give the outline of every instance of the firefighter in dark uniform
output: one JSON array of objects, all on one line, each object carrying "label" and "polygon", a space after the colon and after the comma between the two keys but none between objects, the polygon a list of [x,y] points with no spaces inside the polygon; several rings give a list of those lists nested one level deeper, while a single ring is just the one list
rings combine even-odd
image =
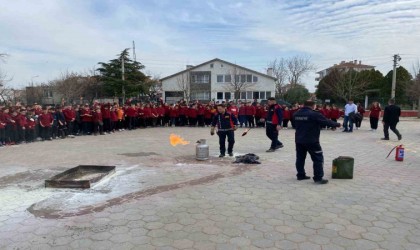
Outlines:
[{"label": "firefighter in dark uniform", "polygon": [[296,152],[296,158],[297,180],[302,180],[311,179],[306,175],[304,167],[307,153],[309,153],[313,162],[314,175],[313,179],[316,184],[324,184],[328,183],[328,180],[324,179],[323,164],[324,163],[323,152],[319,140],[321,127],[326,126],[334,128],[342,126],[340,124],[327,119],[321,113],[314,111],[315,105],[314,101],[306,101],[303,108],[296,112],[294,115],[296,130],[295,134]]},{"label": "firefighter in dark uniform", "polygon": [[217,107],[218,114],[214,116],[211,126],[211,135],[214,135],[216,126],[217,126],[217,133],[219,137],[220,153],[219,157],[224,157],[226,150],[225,142],[227,136],[228,144],[228,152],[229,156],[233,156],[233,147],[235,142],[234,137],[234,132],[237,128],[238,121],[235,115],[226,112],[226,108],[223,104],[219,104]]},{"label": "firefighter in dark uniform", "polygon": [[274,152],[275,150],[283,147],[283,145],[278,139],[279,130],[281,129],[282,119],[283,121],[283,116],[281,107],[277,104],[275,98],[271,97],[272,98],[268,98],[268,105],[269,105],[267,114],[266,119],[266,133],[267,137],[271,140],[271,145],[269,149],[265,152]]}]

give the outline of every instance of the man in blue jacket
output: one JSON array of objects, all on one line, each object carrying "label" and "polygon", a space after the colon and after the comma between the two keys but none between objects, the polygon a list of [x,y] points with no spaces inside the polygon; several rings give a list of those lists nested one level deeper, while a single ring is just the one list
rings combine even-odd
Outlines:
[{"label": "man in blue jacket", "polygon": [[228,144],[228,152],[229,156],[233,156],[233,147],[235,142],[234,137],[234,131],[237,129],[238,121],[235,115],[228,113],[224,104],[218,104],[217,107],[218,114],[214,116],[211,126],[211,135],[214,135],[216,126],[217,126],[217,133],[219,137],[220,153],[219,157],[224,157],[226,150],[225,142],[227,136]]},{"label": "man in blue jacket", "polygon": [[306,101],[303,108],[294,114],[294,117],[296,129],[295,135],[296,153],[296,158],[297,180],[302,180],[311,179],[306,175],[304,167],[307,153],[309,153],[313,162],[314,175],[313,179],[316,184],[324,184],[328,183],[328,180],[324,179],[323,164],[324,163],[323,152],[319,140],[321,127],[325,126],[334,128],[342,126],[340,124],[327,119],[321,113],[314,111],[315,105],[314,101]]}]

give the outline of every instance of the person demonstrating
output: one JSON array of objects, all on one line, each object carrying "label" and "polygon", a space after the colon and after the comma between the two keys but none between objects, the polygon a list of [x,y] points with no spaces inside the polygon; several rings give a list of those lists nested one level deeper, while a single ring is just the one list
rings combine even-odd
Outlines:
[{"label": "person demonstrating", "polygon": [[334,129],[341,126],[341,124],[332,121],[324,117],[321,113],[314,111],[315,105],[314,101],[306,101],[303,108],[296,112],[293,117],[296,128],[295,134],[296,154],[296,160],[297,180],[302,180],[311,179],[306,174],[304,166],[307,153],[309,153],[313,162],[313,169],[314,175],[313,179],[316,184],[325,184],[329,181],[323,178],[324,174],[323,167],[324,160],[323,153],[320,143],[320,131],[322,126],[328,126]]},{"label": "person demonstrating", "polygon": [[238,122],[237,118],[234,115],[227,112],[225,105],[219,104],[217,107],[217,114],[215,115],[211,124],[211,135],[215,135],[215,129],[217,126],[217,133],[219,137],[220,153],[219,157],[224,157],[226,150],[225,142],[227,137],[228,145],[228,149],[227,149],[229,156],[233,156],[233,147],[235,142],[234,137],[234,132],[237,128]]},{"label": "person demonstrating", "polygon": [[345,105],[344,110],[344,120],[343,125],[344,129],[343,132],[349,132],[349,133],[353,132],[353,127],[354,117],[357,112],[357,107],[354,103],[353,100],[349,100],[347,104]]}]

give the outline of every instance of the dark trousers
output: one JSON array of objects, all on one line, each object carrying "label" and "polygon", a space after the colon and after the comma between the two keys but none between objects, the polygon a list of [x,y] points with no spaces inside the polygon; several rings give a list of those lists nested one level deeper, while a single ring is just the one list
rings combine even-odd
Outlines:
[{"label": "dark trousers", "polygon": [[5,128],[5,132],[6,142],[10,143],[11,142],[16,142],[17,140],[17,131],[15,127],[13,125],[7,124]]},{"label": "dark trousers", "polygon": [[206,118],[204,119],[205,123],[206,126],[210,126],[211,124],[211,118]]},{"label": "dark trousers", "polygon": [[385,138],[389,138],[389,130],[390,128],[392,132],[393,131],[399,138],[401,136],[400,132],[396,129],[397,123],[389,123],[385,122],[384,125],[384,136]]},{"label": "dark trousers", "polygon": [[359,120],[358,118],[355,122],[355,124],[356,128],[360,128],[361,126],[362,120],[363,122],[363,116],[362,119]]},{"label": "dark trousers", "polygon": [[19,126],[18,125],[17,132],[18,135],[16,143],[17,142],[22,142],[26,141],[25,136],[25,131],[27,131],[23,128]]},{"label": "dark trousers", "polygon": [[227,136],[228,144],[228,153],[232,153],[233,151],[233,147],[235,142],[234,137],[234,131],[230,130],[231,131],[218,131],[219,141],[220,148],[220,152],[221,154],[225,154],[226,150],[226,146],[225,144],[226,138]]},{"label": "dark trousers", "polygon": [[244,124],[246,127],[248,123],[247,120],[247,116],[245,115],[239,115],[238,118],[241,128]]},{"label": "dark trousers", "polygon": [[119,129],[119,130],[124,128],[123,122],[124,124],[123,120],[118,120],[117,123],[117,129]]},{"label": "dark trousers", "polygon": [[198,115],[197,119],[198,123],[198,126],[203,127],[204,127],[204,115]]},{"label": "dark trousers", "polygon": [[189,120],[189,126],[196,126],[197,124],[197,118],[190,117]]},{"label": "dark trousers", "polygon": [[286,128],[288,127],[289,119],[283,119],[283,127]]},{"label": "dark trousers", "polygon": [[52,128],[50,127],[40,127],[41,136],[43,140],[46,140],[51,138],[51,136]]},{"label": "dark trousers", "polygon": [[278,139],[278,131],[276,127],[278,125],[272,125],[274,124],[267,123],[266,128],[266,133],[267,137],[271,140],[271,143],[270,148],[272,149],[276,149],[276,147],[282,145],[282,144]]},{"label": "dark trousers", "polygon": [[379,119],[375,117],[370,117],[370,121],[371,129],[375,129],[375,131],[378,127],[378,123]]},{"label": "dark trousers", "polygon": [[0,128],[0,144],[5,143],[6,141],[5,128]]},{"label": "dark trousers", "polygon": [[313,178],[315,182],[316,181],[322,180],[323,176],[324,176],[323,167],[324,160],[323,155],[322,149],[319,143],[304,144],[296,143],[296,160],[297,178],[306,176],[305,169],[304,170],[305,161],[307,153],[309,153],[313,162],[313,166],[314,176]]},{"label": "dark trousers", "polygon": [[74,127],[74,121],[67,121],[67,129],[65,131],[67,136],[68,135],[73,135],[75,134]]},{"label": "dark trousers", "polygon": [[353,121],[349,116],[345,116],[344,119],[343,123],[344,131],[353,131]]},{"label": "dark trousers", "polygon": [[111,122],[110,118],[104,118],[103,121],[103,129],[104,131],[109,133],[111,130]]},{"label": "dark trousers", "polygon": [[35,136],[35,129],[26,129],[26,141],[29,142],[34,142],[36,137]]},{"label": "dark trousers", "polygon": [[98,132],[101,134],[103,134],[103,122],[94,122],[94,132],[95,136]]},{"label": "dark trousers", "polygon": [[92,130],[91,127],[92,129],[92,122],[82,122],[83,132],[84,135],[90,134]]},{"label": "dark trousers", "polygon": [[249,127],[255,127],[255,123],[254,116],[251,115],[247,115],[247,119]]},{"label": "dark trousers", "polygon": [[135,117],[127,116],[128,123],[127,125],[129,130],[135,129],[136,125],[136,119]]}]

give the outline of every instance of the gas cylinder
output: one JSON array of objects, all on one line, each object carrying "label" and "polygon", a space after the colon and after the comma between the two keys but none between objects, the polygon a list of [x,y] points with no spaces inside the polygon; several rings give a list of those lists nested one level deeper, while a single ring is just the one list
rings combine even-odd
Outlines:
[{"label": "gas cylinder", "polygon": [[403,161],[404,159],[404,149],[403,145],[400,145],[396,147],[396,151],[395,160],[398,161]]},{"label": "gas cylinder", "polygon": [[196,160],[204,161],[209,159],[209,147],[206,143],[206,141],[205,139],[200,139],[198,142],[197,146],[196,144]]}]

